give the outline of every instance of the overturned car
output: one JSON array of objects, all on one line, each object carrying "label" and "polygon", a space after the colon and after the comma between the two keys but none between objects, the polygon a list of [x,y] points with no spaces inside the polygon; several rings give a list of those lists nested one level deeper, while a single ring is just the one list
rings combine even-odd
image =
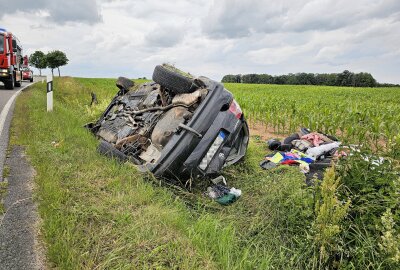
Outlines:
[{"label": "overturned car", "polygon": [[212,177],[219,174],[222,168],[240,161],[244,157],[249,141],[249,135],[248,126],[240,107],[234,99],[232,94],[220,83],[204,77],[194,77],[177,69],[171,65],[157,65],[152,76],[153,81],[136,86],[128,79],[121,77],[116,81],[119,91],[97,122],[87,125],[91,132],[101,140],[98,150],[103,154],[136,164],[141,171],[148,171],[159,177],[182,179],[205,177]]}]

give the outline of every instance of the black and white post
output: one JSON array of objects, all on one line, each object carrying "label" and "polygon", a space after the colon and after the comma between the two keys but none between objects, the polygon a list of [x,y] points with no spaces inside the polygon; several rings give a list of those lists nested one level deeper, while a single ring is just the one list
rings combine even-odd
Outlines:
[{"label": "black and white post", "polygon": [[53,77],[50,73],[50,75],[47,75],[47,111],[49,112],[53,110]]}]

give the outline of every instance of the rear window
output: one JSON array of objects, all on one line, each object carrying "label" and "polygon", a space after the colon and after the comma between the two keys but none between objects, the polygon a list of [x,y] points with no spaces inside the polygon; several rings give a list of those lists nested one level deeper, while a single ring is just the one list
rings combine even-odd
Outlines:
[{"label": "rear window", "polygon": [[1,35],[0,33],[0,54],[4,53],[4,35]]}]

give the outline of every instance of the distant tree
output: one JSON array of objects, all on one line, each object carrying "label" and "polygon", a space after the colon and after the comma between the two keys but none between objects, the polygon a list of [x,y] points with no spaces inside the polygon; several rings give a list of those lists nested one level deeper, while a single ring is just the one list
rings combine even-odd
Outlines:
[{"label": "distant tree", "polygon": [[315,74],[314,79],[315,85],[328,85],[328,77],[327,75],[329,74]]},{"label": "distant tree", "polygon": [[226,83],[240,83],[241,81],[241,75],[226,75],[222,78],[221,82]]},{"label": "distant tree", "polygon": [[310,73],[297,73],[296,76],[297,80],[297,84],[302,85],[313,85],[314,83],[314,74]]},{"label": "distant tree", "polygon": [[34,53],[30,55],[29,60],[30,65],[38,69],[41,77],[41,70],[46,68],[47,67],[46,56],[42,51],[35,51]]},{"label": "distant tree", "polygon": [[335,86],[337,81],[338,81],[337,76],[338,78],[338,74],[336,73],[332,73],[330,74],[326,74],[327,76],[327,85],[330,86]]},{"label": "distant tree", "polygon": [[354,86],[359,87],[373,87],[377,86],[377,83],[370,73],[366,73],[362,72],[360,73],[354,74]]},{"label": "distant tree", "polygon": [[242,76],[242,82],[245,83],[253,84],[258,83],[258,75],[256,74],[247,74]]},{"label": "distant tree", "polygon": [[268,74],[259,74],[257,79],[258,83],[263,84],[272,84],[273,82],[273,76],[272,76]]},{"label": "distant tree", "polygon": [[377,83],[377,87],[400,87],[400,84],[385,83]]},{"label": "distant tree", "polygon": [[287,75],[287,79],[286,83],[290,85],[297,85],[299,84],[298,79],[296,75],[297,74],[290,73]]},{"label": "distant tree", "polygon": [[240,74],[234,75],[235,79],[234,77],[235,80],[235,83],[241,83],[242,81],[242,75]]},{"label": "distant tree", "polygon": [[378,84],[371,74],[363,72],[359,73],[354,73],[346,70],[341,73],[325,73],[321,74],[307,73],[295,73],[297,74],[290,73],[287,75],[277,75],[273,76],[268,74],[255,74],[233,75],[226,75],[222,78],[222,82],[231,82],[256,84],[255,83],[261,84],[302,85],[316,85],[339,86],[368,87],[373,87],[380,86],[382,87],[397,86],[392,84]]},{"label": "distant tree", "polygon": [[354,86],[355,82],[354,81],[354,73],[351,72],[347,70],[346,70],[337,75],[337,79],[336,86]]},{"label": "distant tree", "polygon": [[274,76],[274,84],[282,84],[280,85],[288,84],[289,75],[288,77],[288,75],[277,75],[279,76]]},{"label": "distant tree", "polygon": [[57,50],[49,52],[46,56],[47,65],[50,69],[51,67],[52,75],[54,75],[53,72],[53,71],[56,67],[58,70],[59,78],[60,76],[60,71],[59,67],[67,64],[69,60],[64,52]]}]

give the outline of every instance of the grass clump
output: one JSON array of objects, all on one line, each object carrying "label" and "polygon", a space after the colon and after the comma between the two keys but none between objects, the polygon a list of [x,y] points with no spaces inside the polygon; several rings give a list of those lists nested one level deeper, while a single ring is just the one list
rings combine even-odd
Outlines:
[{"label": "grass clump", "polygon": [[2,174],[3,179],[8,177],[10,174],[10,167],[7,165],[6,164],[3,168],[3,176]]},{"label": "grass clump", "polygon": [[5,195],[7,191],[8,186],[8,182],[5,181],[1,181],[0,184],[0,215],[5,213],[5,210],[4,203],[3,203]]},{"label": "grass clump", "polygon": [[343,229],[342,226],[343,221],[347,214],[350,206],[350,200],[344,201],[340,201],[338,197],[340,182],[340,178],[336,177],[334,167],[327,169],[321,184],[317,186],[315,209],[316,216],[313,225],[313,236],[315,251],[314,259],[316,260],[314,264],[320,266],[337,266],[340,262],[341,258],[339,255],[343,247],[339,236]]}]

